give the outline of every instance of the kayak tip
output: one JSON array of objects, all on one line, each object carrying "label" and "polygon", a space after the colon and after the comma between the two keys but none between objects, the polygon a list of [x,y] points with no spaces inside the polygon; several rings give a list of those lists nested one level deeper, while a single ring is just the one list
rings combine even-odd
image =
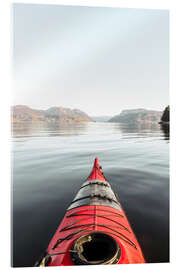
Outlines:
[{"label": "kayak tip", "polygon": [[104,176],[102,171],[102,167],[100,166],[98,157],[96,157],[94,161],[94,165],[92,170],[88,178],[88,180],[101,180],[106,181],[105,177]]},{"label": "kayak tip", "polygon": [[99,160],[97,156],[94,161],[94,167],[99,166]]}]

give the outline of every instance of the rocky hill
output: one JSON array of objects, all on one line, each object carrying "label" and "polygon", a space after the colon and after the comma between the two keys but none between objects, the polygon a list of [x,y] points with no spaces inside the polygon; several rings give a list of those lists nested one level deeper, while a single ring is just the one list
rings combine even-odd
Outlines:
[{"label": "rocky hill", "polygon": [[60,107],[52,107],[46,110],[42,110],[32,109],[30,107],[22,105],[17,105],[12,107],[12,121],[15,122],[43,122],[41,121],[50,122],[92,122],[93,120],[85,113],[77,109],[72,109]]},{"label": "rocky hill", "polygon": [[162,114],[162,112],[160,111],[149,110],[143,109],[133,109],[129,110],[123,110],[120,114],[113,117],[108,121],[111,122],[117,122],[130,124],[147,123],[157,123],[160,121]]}]

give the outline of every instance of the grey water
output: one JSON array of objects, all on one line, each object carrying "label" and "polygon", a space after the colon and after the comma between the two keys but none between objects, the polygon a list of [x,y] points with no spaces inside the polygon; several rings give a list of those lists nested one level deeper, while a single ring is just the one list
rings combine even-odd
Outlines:
[{"label": "grey water", "polygon": [[131,126],[117,123],[106,123],[95,122],[91,123],[67,124],[48,123],[40,124],[34,123],[14,124],[12,131],[12,267],[24,267],[33,266],[36,261],[45,250],[62,219],[67,209],[83,182],[87,177],[92,169],[94,158],[98,157],[104,173],[116,193],[142,249],[146,261],[152,263],[169,262],[169,129],[163,129],[159,124],[150,126],[135,125]]}]

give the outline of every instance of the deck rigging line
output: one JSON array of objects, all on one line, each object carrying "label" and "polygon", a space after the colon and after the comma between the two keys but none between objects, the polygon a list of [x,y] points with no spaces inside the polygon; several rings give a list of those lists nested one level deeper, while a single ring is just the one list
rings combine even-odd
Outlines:
[{"label": "deck rigging line", "polygon": [[[137,248],[134,242],[132,241],[126,236],[122,233],[114,229],[114,228],[123,229],[131,233],[125,226],[118,222],[106,216],[112,216],[112,215],[101,215],[93,213],[89,214],[90,213],[80,213],[82,214],[78,213],[84,211],[82,210],[78,211],[76,211],[68,215],[66,218],[69,218],[75,216],[85,216],[83,215],[89,216],[82,219],[76,221],[62,228],[59,232],[61,232],[83,227],[83,228],[75,232],[69,234],[65,237],[63,238],[59,238],[56,242],[52,248],[53,249],[54,249],[61,243],[66,240],[69,240],[75,236],[80,233],[89,232],[95,232],[99,231],[94,229],[88,230],[86,230],[94,226],[98,226],[106,228],[110,230],[111,230],[111,232],[107,231],[100,231],[102,232],[114,235],[126,242],[132,246],[136,249],[138,249]],[[107,219],[119,225],[120,226],[112,225],[106,225],[98,223],[83,224],[75,225],[76,224],[81,221],[86,220],[92,217],[92,216],[97,217],[99,217]],[[113,215],[114,216],[119,216],[119,214],[116,213],[112,211],[108,211],[107,209],[107,212],[112,212],[116,215]],[[90,210],[95,210],[93,209],[87,209]],[[122,216],[120,215],[121,217],[124,217]],[[95,209],[98,210],[100,209]],[[86,211],[88,210],[83,210]]]}]

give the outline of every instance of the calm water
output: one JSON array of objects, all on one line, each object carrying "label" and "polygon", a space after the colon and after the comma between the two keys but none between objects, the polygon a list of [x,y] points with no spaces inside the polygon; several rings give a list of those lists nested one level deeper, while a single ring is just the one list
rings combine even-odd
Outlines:
[{"label": "calm water", "polygon": [[12,186],[13,192],[13,246],[13,266],[33,266],[36,260],[47,247],[49,242],[65,213],[66,209],[92,168],[94,157],[99,157],[105,175],[108,179],[114,191],[118,194],[120,202],[138,239],[147,262],[169,262],[169,136],[166,130],[163,131],[159,125],[150,127],[144,126],[127,126],[116,123],[86,123],[73,125],[39,124],[14,125],[13,130],[12,160],[13,168],[12,174],[13,178]]}]

